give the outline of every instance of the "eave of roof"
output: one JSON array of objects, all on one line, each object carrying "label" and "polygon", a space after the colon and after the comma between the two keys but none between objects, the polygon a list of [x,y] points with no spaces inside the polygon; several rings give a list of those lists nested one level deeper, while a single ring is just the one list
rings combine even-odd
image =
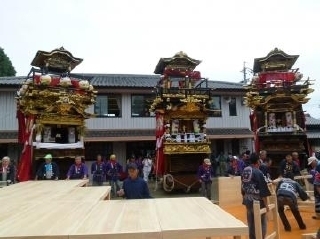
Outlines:
[{"label": "eave of roof", "polygon": [[[155,75],[149,75],[127,74],[93,74],[83,73],[85,74],[78,73],[74,73],[73,76],[78,76],[82,78],[87,78],[90,82],[96,89],[103,88],[154,88],[157,84],[161,76]],[[213,89],[217,91],[246,91],[241,83],[223,81],[208,81],[208,87]],[[24,76],[17,76],[15,77],[0,77],[0,86],[12,87],[21,85],[26,77]]]},{"label": "eave of roof", "polygon": [[[142,141],[151,140],[155,140],[155,129],[139,129],[131,130],[127,129],[125,130],[87,130],[85,137],[85,142],[108,141],[115,141],[113,140],[122,141],[135,141],[144,140]],[[207,137],[211,139],[222,138],[253,138],[253,133],[247,128],[208,128],[207,131]],[[18,135],[18,131],[0,131],[0,142],[5,143],[17,142]]]},{"label": "eave of roof", "polygon": [[312,117],[311,116],[307,116],[305,117],[306,121],[306,125],[319,125],[320,127],[320,120]]},{"label": "eave of roof", "polygon": [[152,88],[156,86],[160,78],[160,76],[154,75],[145,75],[123,74],[106,74],[104,75],[98,75],[93,77],[90,81],[90,82],[93,86],[97,88],[100,87],[117,87],[126,88],[124,87],[135,88],[139,87],[148,88]]},{"label": "eave of roof", "polygon": [[22,83],[26,78],[26,76],[12,76],[8,77],[0,77],[0,87],[1,85],[10,86],[17,86],[22,84]]},{"label": "eave of roof", "polygon": [[310,139],[320,139],[320,131],[314,131],[316,132],[311,131],[307,131],[306,134],[307,134],[307,138]]}]

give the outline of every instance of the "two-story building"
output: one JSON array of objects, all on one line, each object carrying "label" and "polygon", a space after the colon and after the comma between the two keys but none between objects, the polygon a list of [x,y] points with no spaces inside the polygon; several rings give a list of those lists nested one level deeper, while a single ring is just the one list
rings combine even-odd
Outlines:
[{"label": "two-story building", "polygon": [[[87,160],[94,160],[97,154],[101,154],[106,157],[115,152],[120,162],[124,162],[133,153],[137,156],[155,152],[155,117],[148,111],[155,96],[155,87],[160,77],[156,75],[101,74],[80,74],[86,77],[98,92],[96,103],[88,111],[97,116],[86,121],[87,130],[85,138],[85,154]],[[241,83],[236,83],[217,81],[209,81],[209,87],[213,89],[213,96],[211,102],[211,109],[207,123],[207,136],[211,141],[211,148],[214,155],[221,152],[237,154],[247,150],[252,151],[253,134],[250,130],[249,109],[243,103],[243,98],[246,92]],[[0,157],[8,155],[17,161],[22,147],[17,143],[18,133],[18,125],[16,117],[16,105],[15,96],[25,77],[0,77]]]}]

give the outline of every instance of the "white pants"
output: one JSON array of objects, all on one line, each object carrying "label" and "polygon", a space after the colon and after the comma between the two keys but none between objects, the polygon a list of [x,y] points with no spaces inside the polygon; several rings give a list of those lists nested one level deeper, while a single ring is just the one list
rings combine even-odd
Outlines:
[{"label": "white pants", "polygon": [[143,170],[143,177],[144,181],[148,182],[148,178],[151,171],[151,168],[149,167],[144,167]]}]

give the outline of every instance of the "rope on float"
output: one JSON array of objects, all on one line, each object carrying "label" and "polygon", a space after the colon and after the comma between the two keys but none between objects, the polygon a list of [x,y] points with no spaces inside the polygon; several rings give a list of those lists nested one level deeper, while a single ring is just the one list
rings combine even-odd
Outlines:
[{"label": "rope on float", "polygon": [[[195,180],[192,184],[188,185],[176,179],[170,174],[167,174],[163,176],[163,187],[166,192],[170,192],[174,189],[175,183],[175,182],[182,185],[186,187],[186,193],[189,193],[193,185],[195,185],[198,181],[199,180]],[[165,182],[167,182],[167,178],[169,178],[168,181],[169,179],[172,183],[172,185],[170,186]]]},{"label": "rope on float", "polygon": [[[167,174],[163,176],[163,189],[167,192],[171,192],[174,188],[174,179],[172,175],[171,174]],[[172,184],[170,187],[167,183],[167,180],[169,180],[173,183]]]}]

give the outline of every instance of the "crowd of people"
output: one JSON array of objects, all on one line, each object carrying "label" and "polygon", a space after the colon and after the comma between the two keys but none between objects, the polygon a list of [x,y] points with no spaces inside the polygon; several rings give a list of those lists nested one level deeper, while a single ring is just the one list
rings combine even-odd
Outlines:
[{"label": "crowd of people", "polygon": [[[198,178],[201,185],[201,191],[203,196],[211,200],[211,190],[212,178],[218,176],[241,176],[241,190],[243,198],[243,203],[246,207],[247,215],[247,219],[249,230],[249,239],[255,239],[255,229],[253,207],[253,203],[255,200],[260,202],[260,208],[264,208],[268,211],[267,197],[271,195],[268,185],[268,183],[275,184],[275,189],[278,207],[277,209],[285,231],[291,231],[291,226],[284,212],[285,206],[289,207],[300,229],[305,230],[306,226],[300,214],[297,197],[304,201],[310,198],[300,183],[294,180],[294,176],[300,176],[303,163],[299,158],[299,154],[296,152],[286,154],[284,159],[280,163],[278,167],[278,179],[273,180],[271,175],[272,159],[267,156],[267,151],[263,150],[258,153],[243,152],[240,157],[230,155],[226,156],[222,153],[215,157],[204,159],[203,164],[198,167]],[[320,161],[314,156],[308,158],[307,163],[308,174],[313,176],[307,180],[314,186],[315,208],[315,214],[312,218],[320,221]],[[267,225],[266,214],[261,214],[262,236],[264,238],[266,234]]]},{"label": "crowd of people", "polygon": [[[150,198],[150,196],[147,184],[153,170],[153,161],[149,154],[145,158],[139,157],[135,158],[134,156],[128,159],[125,168],[118,162],[115,154],[110,155],[109,160],[103,160],[102,156],[98,154],[95,161],[91,165],[91,176],[92,186],[101,186],[107,181],[111,187],[111,192],[113,197],[122,196],[128,198]],[[36,171],[34,180],[57,180],[66,177],[66,180],[81,179],[89,179],[89,167],[83,162],[83,158],[80,156],[75,156],[74,163],[69,168],[66,175],[61,175],[61,174],[58,164],[51,160],[53,159],[52,154],[46,154],[44,157],[44,162],[40,164]],[[8,156],[2,158],[0,165],[0,181],[8,185],[16,182],[16,168]],[[124,181],[122,187],[120,181]],[[130,190],[129,188],[133,189],[135,190]]]},{"label": "crowd of people", "polygon": [[[222,152],[218,157],[209,158],[205,158],[197,171],[197,175],[201,188],[202,195],[211,200],[211,186],[213,177],[220,176],[241,176],[241,191],[243,198],[243,203],[246,208],[250,239],[255,239],[255,232],[253,206],[253,202],[256,200],[260,202],[260,207],[264,208],[268,211],[267,197],[271,195],[269,190],[268,183],[276,184],[277,209],[285,231],[291,231],[291,226],[284,212],[285,206],[288,206],[297,222],[300,229],[306,229],[306,225],[303,220],[300,214],[297,201],[298,196],[302,200],[306,200],[310,197],[299,183],[293,179],[301,174],[300,168],[302,163],[297,152],[293,152],[286,155],[279,165],[279,179],[272,180],[271,173],[272,160],[267,156],[267,152],[263,150],[258,153],[243,152],[240,157],[232,156],[225,157]],[[153,161],[149,154],[144,158],[140,157],[136,158],[133,156],[127,160],[125,168],[119,163],[115,154],[111,154],[108,161],[102,159],[102,155],[97,155],[96,161],[91,164],[92,186],[101,186],[107,180],[111,187],[111,192],[114,197],[124,197],[128,199],[151,198],[147,183],[153,167]],[[314,186],[315,212],[313,219],[320,220],[320,161],[314,156],[308,158],[307,162],[308,172],[312,177],[307,180]],[[60,176],[59,166],[52,159],[52,155],[48,154],[43,157],[45,161],[41,164],[36,173],[35,180],[58,180]],[[67,173],[66,180],[79,179],[87,179],[89,176],[89,170],[86,165],[82,160],[81,156],[76,156],[74,162],[70,167]],[[10,183],[15,183],[15,166],[10,162],[10,158],[6,156],[2,160],[0,168],[0,174],[1,180]],[[265,213],[261,217],[262,233],[264,239],[266,233],[267,223]],[[125,179],[121,186],[119,181],[124,179],[122,174],[126,174]]]},{"label": "crowd of people", "polygon": [[[297,197],[304,201],[310,198],[299,182],[294,180],[294,176],[300,176],[300,172],[301,161],[299,160],[298,153],[294,152],[286,155],[279,165],[279,178],[274,180],[271,179],[270,174],[270,168],[272,164],[272,160],[267,157],[267,151],[261,151],[259,155],[255,154],[251,154],[249,158],[250,165],[244,168],[241,175],[242,185],[243,204],[246,206],[247,212],[247,218],[249,230],[249,239],[255,239],[255,230],[253,210],[253,201],[255,200],[260,201],[260,207],[269,210],[266,200],[270,193],[268,186],[268,182],[277,185],[275,190],[277,201],[277,210],[285,231],[291,231],[291,226],[284,211],[286,206],[289,207],[300,229],[305,230],[306,226],[300,214]],[[308,158],[308,173],[312,175],[308,182],[314,185],[315,207],[315,215],[311,218],[318,220],[320,220],[320,169],[320,161],[315,157],[313,156]],[[265,214],[261,215],[262,237],[265,238],[267,225]]]},{"label": "crowd of people", "polygon": [[[122,193],[129,189],[126,187],[128,181],[124,181],[122,188],[120,182],[122,181],[127,177],[130,179],[135,178],[134,173],[132,173],[132,169],[136,169],[138,177],[136,182],[143,180],[146,186],[153,166],[153,162],[149,154],[144,158],[140,157],[136,158],[133,156],[128,160],[125,168],[119,163],[115,154],[110,155],[109,160],[103,160],[102,156],[98,154],[95,161],[91,164],[92,186],[102,186],[107,181],[111,187],[111,192],[114,197],[119,196],[125,196],[129,198],[136,197],[133,193],[138,191],[136,190],[129,193]],[[60,176],[59,167],[55,162],[52,162],[52,154],[48,154],[44,156],[45,162],[43,162],[37,170],[35,180],[58,180]],[[82,156],[76,156],[74,162],[69,169],[66,176],[66,180],[79,179],[89,179],[89,170],[86,164],[82,160]],[[139,196],[145,197],[146,193],[145,191]],[[141,181],[139,185],[142,185]],[[131,180],[131,185],[133,185]]]}]

